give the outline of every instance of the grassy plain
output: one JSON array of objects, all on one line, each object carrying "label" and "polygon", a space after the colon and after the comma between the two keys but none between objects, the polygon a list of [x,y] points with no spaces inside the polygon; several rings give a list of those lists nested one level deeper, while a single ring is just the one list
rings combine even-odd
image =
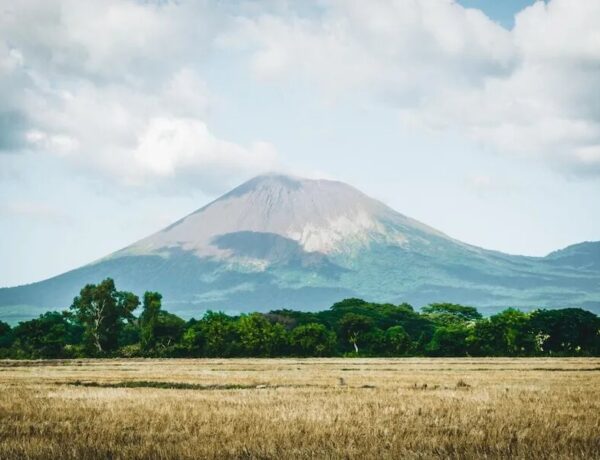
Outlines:
[{"label": "grassy plain", "polygon": [[0,458],[136,459],[147,458],[274,458],[524,458],[600,458],[600,359],[326,359],[140,360],[0,361]]}]

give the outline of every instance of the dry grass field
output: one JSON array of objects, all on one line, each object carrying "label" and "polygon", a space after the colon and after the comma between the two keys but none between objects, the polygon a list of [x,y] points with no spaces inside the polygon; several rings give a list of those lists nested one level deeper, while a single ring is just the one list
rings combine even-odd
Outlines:
[{"label": "dry grass field", "polygon": [[268,360],[243,359],[237,360],[146,360],[0,361],[0,459],[61,458],[79,459],[96,458],[130,459],[145,458],[363,458],[600,458],[600,359],[277,359]]}]

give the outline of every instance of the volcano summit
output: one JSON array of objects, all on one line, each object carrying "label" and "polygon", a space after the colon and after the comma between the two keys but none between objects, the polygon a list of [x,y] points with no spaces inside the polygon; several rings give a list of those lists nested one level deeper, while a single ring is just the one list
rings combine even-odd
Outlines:
[{"label": "volcano summit", "polygon": [[28,285],[0,289],[0,318],[14,320],[29,318],[50,308],[61,309],[66,307],[84,284],[112,276],[119,288],[139,293],[148,290],[161,291],[168,310],[186,317],[197,316],[207,309],[217,309],[230,312],[263,311],[276,308],[321,309],[345,297],[360,297],[379,302],[408,302],[418,305],[439,301],[465,303],[490,311],[511,306],[524,308],[577,306],[600,312],[600,242],[581,243],[542,257],[514,256],[469,245],[454,239],[437,230],[399,213],[345,183],[327,180],[313,180],[274,174],[254,178],[168,227],[98,261],[47,280]]}]

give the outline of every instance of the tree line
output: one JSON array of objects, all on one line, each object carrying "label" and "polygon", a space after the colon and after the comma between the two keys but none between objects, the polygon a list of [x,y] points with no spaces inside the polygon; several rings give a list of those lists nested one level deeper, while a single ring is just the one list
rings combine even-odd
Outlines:
[{"label": "tree line", "polygon": [[[157,292],[146,292],[141,300],[131,292],[118,291],[113,280],[109,278],[96,285],[90,283],[82,289],[68,310],[61,312],[47,312],[35,319],[21,322],[14,328],[0,320],[0,358],[26,359],[98,357],[268,357],[385,356],[392,357],[415,356],[600,356],[600,317],[581,308],[539,309],[528,313],[509,308],[495,315],[485,318],[473,307],[447,303],[433,303],[416,312],[410,304],[371,303],[357,298],[346,299],[321,312],[304,312],[285,309],[231,316],[221,312],[208,311],[199,319],[184,320],[162,308],[162,295]],[[141,304],[141,314],[134,314]]]}]

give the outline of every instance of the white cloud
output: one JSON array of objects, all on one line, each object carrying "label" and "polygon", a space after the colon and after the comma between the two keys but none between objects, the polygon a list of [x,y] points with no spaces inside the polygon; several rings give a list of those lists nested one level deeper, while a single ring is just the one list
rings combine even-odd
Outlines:
[{"label": "white cloud", "polygon": [[250,174],[273,168],[276,162],[273,147],[262,148],[260,143],[246,147],[219,139],[209,131],[207,121],[215,100],[201,76],[203,56],[210,48],[212,39],[224,16],[207,2],[140,2],[131,0],[98,2],[25,0],[3,7],[0,17],[0,131],[20,134],[5,142],[0,141],[0,150],[28,149],[60,156],[65,162],[91,174],[128,185],[177,185],[181,178],[191,179],[185,184],[213,192],[216,174],[224,187]]},{"label": "white cloud", "polygon": [[354,89],[362,85],[375,86],[383,95],[392,92],[412,99],[410,93],[455,84],[463,85],[477,83],[486,75],[506,72],[514,58],[510,34],[477,10],[466,10],[452,2],[444,0],[395,0],[370,2],[350,1],[327,1],[328,7],[322,15],[308,17],[263,15],[256,18],[239,18],[237,26],[232,32],[221,37],[220,44],[254,50],[251,63],[257,77],[265,79],[300,75],[316,82],[324,89]]},{"label": "white cloud", "polygon": [[28,143],[42,150],[53,152],[59,155],[67,155],[77,150],[79,146],[77,141],[71,137],[66,135],[53,135],[45,132],[34,130],[26,132],[26,139]]},{"label": "white cloud", "polygon": [[222,16],[206,1],[162,1],[108,0],[83,2],[79,0],[23,0],[2,6],[0,17],[1,40],[18,49],[30,65],[44,65],[44,74],[59,74],[63,77],[76,75],[98,80],[105,78],[112,80],[147,81],[167,74],[194,56],[202,55],[209,49],[212,36],[220,26]]},{"label": "white cloud", "polygon": [[501,152],[538,157],[568,174],[600,174],[600,27],[600,3],[596,0],[551,0],[547,3],[539,2],[517,14],[515,27],[509,31],[489,19],[480,10],[466,9],[451,0],[390,0],[374,2],[355,0],[325,1],[324,13],[303,16],[266,14],[250,18],[239,18],[236,27],[219,39],[223,46],[240,48],[251,53],[250,66],[260,80],[300,78],[316,84],[329,99],[367,93],[399,110],[405,121],[430,129],[458,129],[482,145]]},{"label": "white cloud", "polygon": [[203,120],[207,104],[205,84],[184,71],[177,73],[166,82],[162,90],[152,95],[120,86],[97,87],[87,82],[73,87],[69,92],[61,92],[33,101],[30,113],[33,125],[43,127],[48,131],[32,130],[26,134],[29,145],[43,151],[62,156],[69,155],[69,161],[81,168],[130,186],[167,185],[171,181],[176,187],[182,179],[187,179],[184,184],[212,192],[219,181],[225,187],[249,175],[271,170],[277,166],[277,155],[273,146],[260,142],[246,147],[217,138]]},{"label": "white cloud", "polygon": [[[274,167],[273,147],[267,155],[257,146],[231,144],[210,132],[210,117],[216,101],[203,77],[206,56],[224,48],[241,50],[226,57],[248,59],[253,73],[260,81],[286,80],[291,84],[310,82],[329,99],[370,97],[397,110],[404,122],[429,129],[457,130],[487,148],[517,155],[538,157],[569,174],[600,175],[600,28],[600,3],[596,0],[554,0],[539,2],[518,14],[513,30],[504,29],[476,9],[466,9],[451,0],[324,0],[300,5],[286,2],[242,2],[238,5],[204,1],[136,1],[24,0],[0,6],[0,152],[28,148],[61,156],[65,162],[128,184],[148,185],[196,175],[195,185],[201,188],[211,175],[223,174],[223,183]],[[171,154],[164,139],[156,136],[172,124],[174,147]],[[182,147],[190,142],[202,142],[202,148]]]},{"label": "white cloud", "polygon": [[[216,138],[200,120],[182,118],[171,118],[159,117],[151,120],[139,137],[137,146],[133,154],[136,166],[140,168],[140,173],[166,177],[173,176],[191,171],[205,171],[210,168],[225,173],[237,171],[242,173],[250,171],[259,172],[273,168],[276,163],[276,153],[273,147],[266,143],[257,143],[248,148]],[[134,176],[138,175],[137,171]]]}]

